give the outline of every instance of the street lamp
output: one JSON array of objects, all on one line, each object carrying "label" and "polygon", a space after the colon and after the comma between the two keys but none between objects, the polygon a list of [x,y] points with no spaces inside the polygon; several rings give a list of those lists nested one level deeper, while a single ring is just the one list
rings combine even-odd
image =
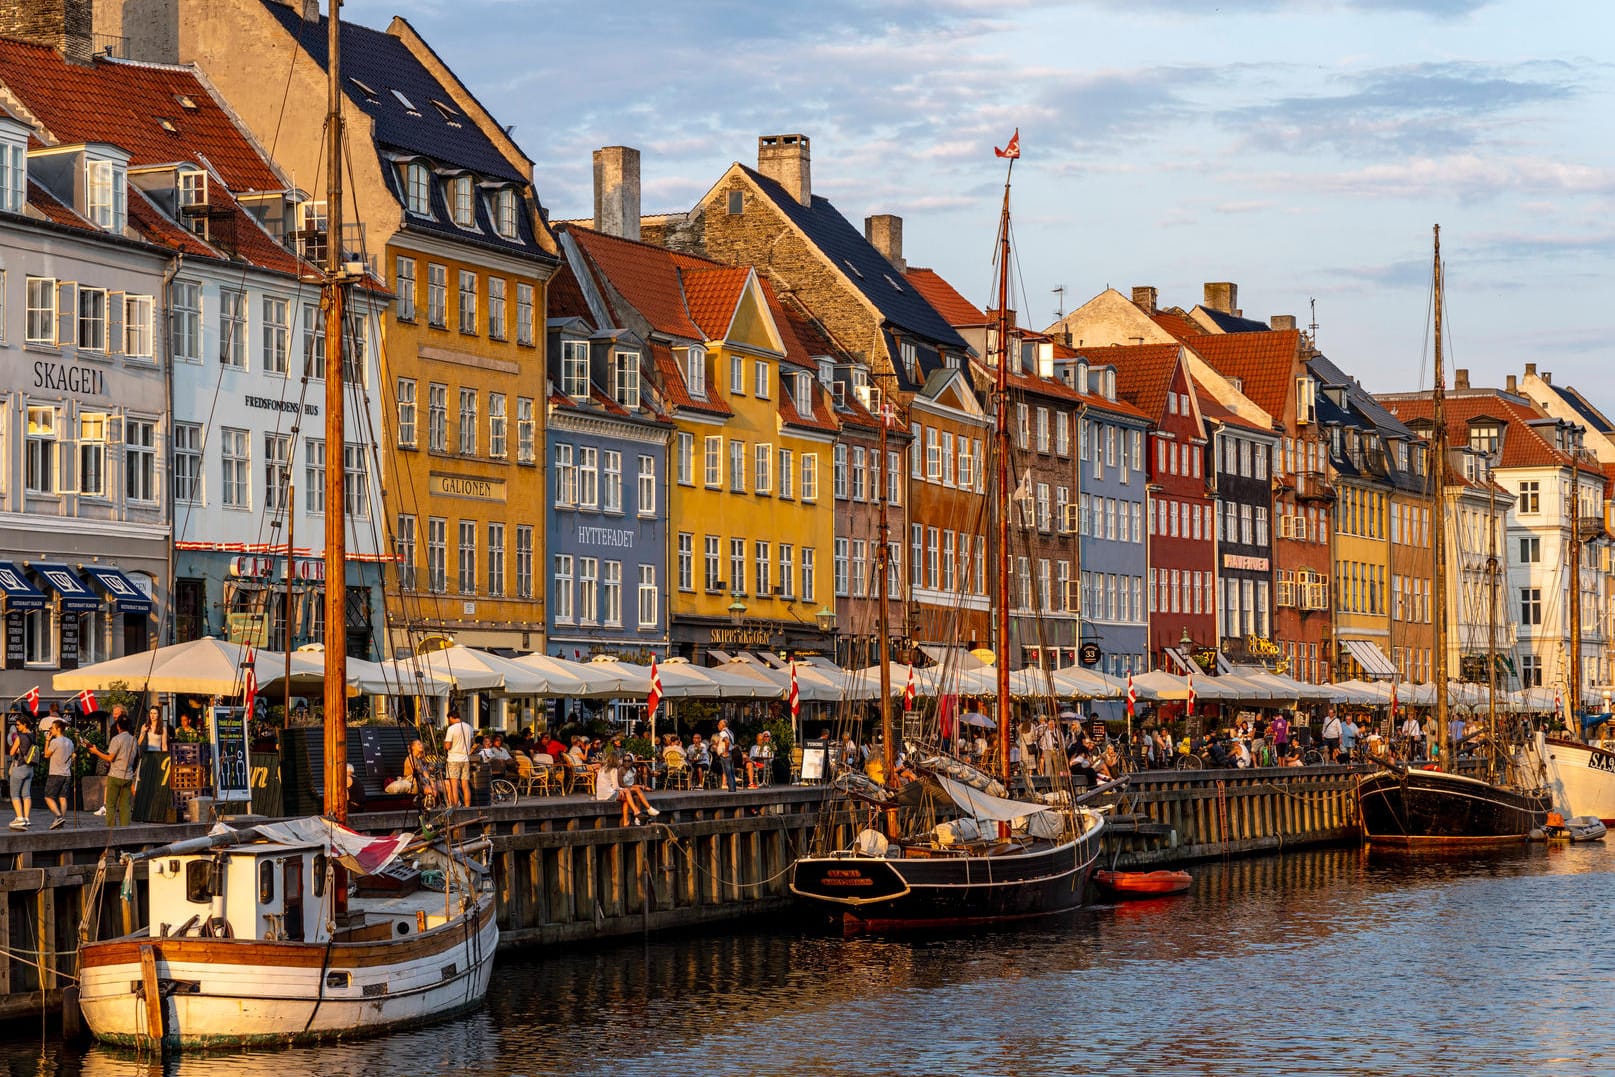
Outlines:
[{"label": "street lamp", "polygon": [[737,596],[727,608],[731,623],[736,626],[739,626],[748,610],[747,605]]},{"label": "street lamp", "polygon": [[834,630],[836,617],[835,611],[822,605],[814,615],[820,632],[828,634]]}]

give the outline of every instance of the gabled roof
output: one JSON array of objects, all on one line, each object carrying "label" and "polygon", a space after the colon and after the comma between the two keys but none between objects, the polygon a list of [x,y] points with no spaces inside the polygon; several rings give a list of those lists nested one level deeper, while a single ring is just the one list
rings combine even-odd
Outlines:
[{"label": "gabled roof", "polygon": [[686,267],[679,270],[678,275],[681,284],[685,308],[691,320],[703,331],[705,340],[723,340],[730,326],[751,273],[748,267],[715,266],[711,267]]},{"label": "gabled roof", "polygon": [[[1536,425],[1549,417],[1535,407],[1506,393],[1481,391],[1448,395],[1445,400],[1445,417],[1450,429],[1466,426],[1472,417],[1484,415],[1503,419],[1507,425],[1503,432],[1501,457],[1497,466],[1505,468],[1577,466],[1590,473],[1603,474],[1598,464],[1587,459],[1577,459],[1558,448],[1537,429]],[[1432,420],[1433,404],[1429,393],[1379,394],[1379,401],[1399,420],[1408,424],[1429,424]]]},{"label": "gabled roof", "polygon": [[1225,378],[1238,378],[1242,393],[1279,422],[1283,421],[1293,388],[1294,363],[1298,353],[1301,333],[1297,330],[1270,330],[1259,332],[1202,335],[1185,341],[1185,345]]},{"label": "gabled roof", "polygon": [[1574,411],[1587,424],[1589,428],[1606,435],[1615,434],[1615,428],[1604,414],[1573,387],[1555,385],[1550,382],[1545,382],[1547,388]]},{"label": "gabled roof", "polygon": [[782,215],[792,222],[833,266],[871,304],[890,325],[941,346],[964,352],[968,346],[954,329],[918,291],[905,285],[896,269],[825,197],[814,195],[811,206],[804,206],[773,180],[742,164],[737,166]]},{"label": "gabled roof", "polygon": [[[281,190],[288,186],[190,67],[128,62],[98,56],[89,63],[70,63],[51,47],[0,38],[0,82],[16,96],[59,144],[110,143],[129,153],[131,166],[158,165],[204,158],[225,185],[236,192]],[[176,129],[171,133],[162,126],[164,119]],[[36,137],[30,145],[44,146]]]},{"label": "gabled roof", "polygon": [[1117,372],[1117,393],[1153,420],[1165,414],[1166,395],[1180,360],[1181,346],[1176,344],[1142,344],[1073,349],[1075,355],[1085,358],[1093,366],[1114,366]]},{"label": "gabled roof", "polygon": [[1270,435],[1274,433],[1271,427],[1265,427],[1249,420],[1228,409],[1211,393],[1191,378],[1194,387],[1196,400],[1204,423],[1233,426]]},{"label": "gabled roof", "polygon": [[1407,426],[1387,410],[1353,378],[1347,375],[1329,359],[1320,353],[1307,360],[1307,365],[1316,377],[1327,386],[1344,387],[1349,405],[1369,424],[1377,428],[1386,436],[1401,437],[1412,437],[1413,433]]},{"label": "gabled roof", "polygon": [[667,403],[675,407],[699,411],[724,416],[732,415],[733,411],[719,394],[709,392],[704,399],[696,399],[688,391],[682,370],[668,345],[659,341],[651,341],[648,345],[655,374],[655,384]]},{"label": "gabled roof", "polygon": [[970,302],[947,281],[932,269],[912,267],[904,273],[904,279],[953,327],[981,326],[989,322],[985,312]]},{"label": "gabled roof", "polygon": [[581,319],[590,330],[598,329],[594,316],[569,263],[564,260],[549,282],[546,294],[547,316],[549,320],[572,318]]},{"label": "gabled roof", "polygon": [[[704,342],[712,339],[692,318],[685,302],[680,269],[726,268],[713,261],[567,224],[563,229],[572,238],[591,263],[591,270],[599,276],[657,332],[691,342]],[[623,325],[623,312],[616,310],[609,293],[603,293],[614,320]]]},{"label": "gabled roof", "polygon": [[1150,317],[1157,326],[1181,340],[1192,337],[1206,336],[1206,330],[1194,322],[1179,309],[1154,312]]}]

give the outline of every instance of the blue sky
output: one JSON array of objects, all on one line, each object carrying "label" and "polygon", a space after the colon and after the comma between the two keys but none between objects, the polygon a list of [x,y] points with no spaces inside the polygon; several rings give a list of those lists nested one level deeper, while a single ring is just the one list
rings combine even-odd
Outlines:
[{"label": "blue sky", "polygon": [[454,67],[534,159],[540,196],[557,219],[590,215],[591,150],[619,143],[642,149],[645,211],[687,209],[732,160],[753,163],[758,134],[799,131],[812,137],[813,185],[856,224],[869,212],[901,214],[909,263],[934,267],[978,304],[990,294],[992,241],[1003,171],[991,151],[1019,125],[1024,156],[1016,167],[1014,202],[1025,324],[1052,322],[1062,284],[1068,311],[1107,286],[1157,285],[1164,305],[1193,305],[1205,280],[1236,280],[1246,316],[1294,313],[1304,326],[1315,298],[1321,348],[1372,390],[1408,389],[1429,382],[1426,334],[1431,223],[1441,222],[1447,263],[1450,360],[1491,385],[1529,361],[1594,391],[1615,355],[1615,5],[1578,0],[1543,3],[1476,0],[820,0],[816,3],[554,3],[549,0],[348,0],[345,17],[379,27],[402,13]]}]

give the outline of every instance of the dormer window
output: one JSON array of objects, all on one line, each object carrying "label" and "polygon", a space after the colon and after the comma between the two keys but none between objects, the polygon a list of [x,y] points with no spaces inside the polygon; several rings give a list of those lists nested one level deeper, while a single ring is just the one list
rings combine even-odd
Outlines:
[{"label": "dormer window", "polygon": [[518,198],[515,190],[510,187],[501,187],[494,196],[494,216],[496,230],[501,237],[513,240],[518,237]]},{"label": "dormer window", "polygon": [[471,176],[458,176],[451,180],[449,186],[451,213],[454,223],[462,228],[474,228],[475,218],[473,195],[473,182]]},{"label": "dormer window", "polygon": [[1079,360],[1076,365],[1074,387],[1076,391],[1085,395],[1089,393],[1089,368],[1086,360]]},{"label": "dormer window", "polygon": [[707,395],[706,380],[706,349],[700,345],[691,345],[686,350],[684,366],[686,389],[693,398],[705,400]]},{"label": "dormer window", "polygon": [[613,368],[613,395],[616,402],[626,408],[637,409],[640,405],[640,356],[638,352],[617,351],[614,355]]},{"label": "dormer window", "polygon": [[26,152],[27,129],[0,115],[0,211],[15,213],[21,213],[26,200],[27,177]]},{"label": "dormer window", "polygon": [[431,103],[439,112],[445,121],[451,126],[457,127],[462,126],[459,122],[460,116],[459,112],[447,103],[434,98]]},{"label": "dormer window", "polygon": [[1106,368],[1103,373],[1103,395],[1106,400],[1113,401],[1116,399],[1116,372],[1114,368]]},{"label": "dormer window", "polygon": [[811,416],[813,412],[812,393],[813,376],[805,372],[799,372],[794,375],[794,382],[793,403],[796,410],[800,415]]},{"label": "dormer window", "polygon": [[411,114],[418,114],[418,110],[404,93],[396,89],[391,89],[390,91],[397,101],[401,103]]},{"label": "dormer window", "polygon": [[424,216],[431,216],[430,202],[431,171],[423,162],[412,161],[405,166],[406,207],[409,212]]},{"label": "dormer window", "polygon": [[832,360],[825,358],[820,358],[817,363],[819,380],[827,389],[835,384],[835,368]]},{"label": "dormer window", "polygon": [[85,163],[86,217],[100,229],[121,235],[126,225],[126,171],[123,165],[114,161],[89,159]]},{"label": "dormer window", "polygon": [[914,382],[919,382],[919,364],[917,347],[913,343],[905,341],[900,344],[901,359],[904,369],[909,379]]},{"label": "dormer window", "polygon": [[565,395],[576,400],[588,399],[589,394],[589,345],[587,341],[567,340],[562,342],[562,390]]},{"label": "dormer window", "polygon": [[208,201],[208,177],[204,171],[181,171],[178,175],[178,203],[180,207],[207,205]]}]

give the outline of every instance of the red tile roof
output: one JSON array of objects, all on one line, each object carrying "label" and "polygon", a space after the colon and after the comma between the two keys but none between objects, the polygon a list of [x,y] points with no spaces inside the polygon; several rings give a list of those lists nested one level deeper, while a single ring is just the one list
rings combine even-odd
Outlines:
[{"label": "red tile roof", "polygon": [[[591,263],[595,273],[611,286],[654,330],[686,340],[703,342],[712,339],[694,322],[686,306],[679,270],[722,268],[718,263],[572,225],[565,225],[561,230],[574,238]],[[607,294],[607,303],[615,320],[623,325],[623,312],[616,310]]]},{"label": "red tile roof", "polygon": [[[1445,406],[1445,416],[1454,440],[1464,437],[1468,423],[1475,418],[1502,420],[1505,424],[1499,468],[1578,466],[1586,472],[1603,476],[1603,470],[1595,460],[1578,459],[1559,449],[1530,424],[1551,418],[1534,406],[1519,402],[1500,392],[1478,392],[1447,396]],[[1376,394],[1376,399],[1397,418],[1408,424],[1432,421],[1433,405],[1430,394]]]},{"label": "red tile roof", "polygon": [[731,323],[750,272],[747,267],[680,268],[678,275],[682,288],[684,306],[690,318],[704,333],[703,340],[722,340]]},{"label": "red tile roof", "polygon": [[591,329],[598,329],[581,287],[568,262],[563,260],[560,266],[549,282],[546,293],[548,318],[578,318],[584,320]]},{"label": "red tile roof", "polygon": [[[70,63],[51,47],[0,38],[0,80],[59,143],[104,142],[129,152],[131,165],[157,165],[205,158],[229,189],[237,192],[282,190],[287,186],[190,67],[125,62],[99,57],[89,64]],[[159,120],[167,120],[177,131],[165,131]]]},{"label": "red tile roof", "polygon": [[1181,347],[1176,344],[1147,344],[1143,345],[1119,345],[1094,348],[1080,348],[1076,351],[1093,365],[1113,365],[1117,372],[1117,393],[1156,421],[1166,413],[1166,396],[1180,359]]},{"label": "red tile roof", "polygon": [[672,406],[727,416],[733,414],[732,410],[718,394],[710,392],[704,400],[697,400],[688,393],[683,374],[669,346],[653,340],[649,345],[653,367],[656,371],[655,386],[661,393],[666,403]]},{"label": "red tile roof", "polygon": [[1185,345],[1226,378],[1237,379],[1241,392],[1280,423],[1284,422],[1292,395],[1301,335],[1299,330],[1272,330],[1259,332],[1201,335],[1185,341]]},{"label": "red tile roof", "polygon": [[219,253],[192,232],[166,217],[142,192],[131,186],[127,195],[127,211],[130,225],[148,241],[159,246],[206,258],[219,258]]},{"label": "red tile roof", "polygon": [[1249,420],[1228,409],[1196,381],[1195,388],[1197,401],[1203,420],[1209,423],[1241,427],[1246,429],[1270,434],[1275,433],[1274,429]]},{"label": "red tile roof", "polygon": [[1174,310],[1160,311],[1150,316],[1152,321],[1159,327],[1180,340],[1207,335],[1207,331],[1180,311]]},{"label": "red tile roof", "polygon": [[45,219],[57,224],[91,230],[95,230],[94,226],[57,198],[34,180],[30,179],[28,185],[28,203],[36,209]]},{"label": "red tile roof", "polygon": [[988,321],[986,314],[963,296],[948,282],[933,270],[928,268],[910,268],[904,274],[905,280],[945,319],[955,327],[984,325]]}]

